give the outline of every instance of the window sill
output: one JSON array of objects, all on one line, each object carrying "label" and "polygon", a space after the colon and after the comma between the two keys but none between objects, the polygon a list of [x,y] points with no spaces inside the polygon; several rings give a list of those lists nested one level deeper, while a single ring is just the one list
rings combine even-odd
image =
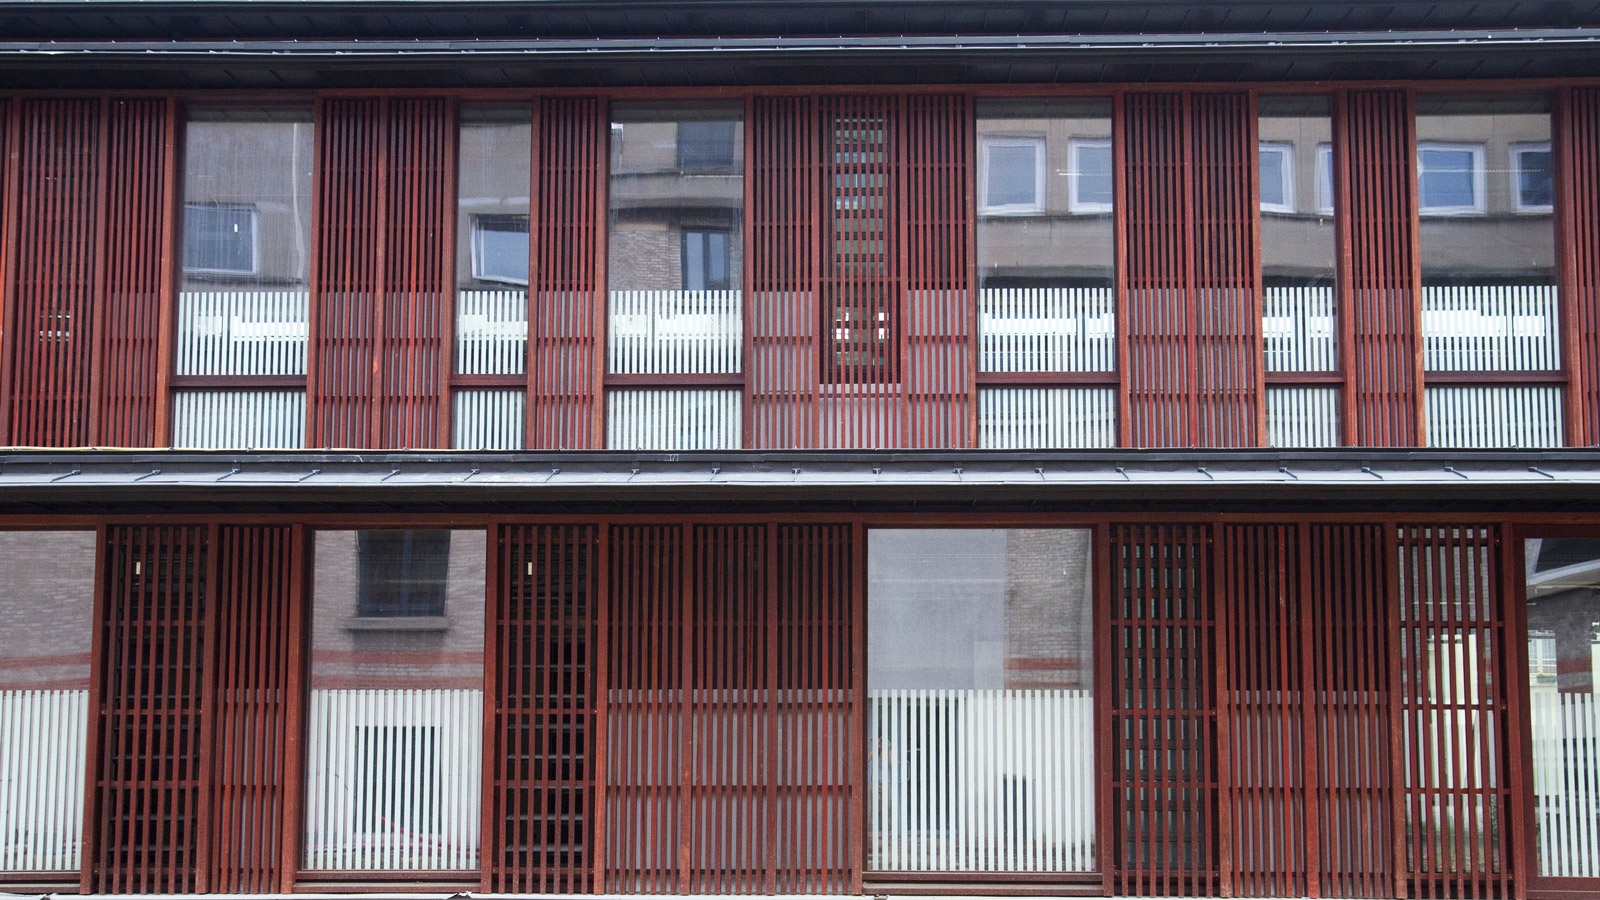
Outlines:
[{"label": "window sill", "polygon": [[449,617],[443,616],[364,616],[346,618],[342,624],[346,631],[376,631],[441,632],[449,630],[451,623]]}]

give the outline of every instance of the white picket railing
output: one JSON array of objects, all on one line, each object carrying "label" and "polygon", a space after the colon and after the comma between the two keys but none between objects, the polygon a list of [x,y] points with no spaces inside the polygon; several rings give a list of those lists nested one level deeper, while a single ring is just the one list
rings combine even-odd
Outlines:
[{"label": "white picket railing", "polygon": [[175,371],[179,375],[305,375],[310,293],[306,291],[185,291],[178,294]]},{"label": "white picket railing", "polygon": [[609,293],[608,372],[612,374],[729,374],[741,372],[742,320],[742,296],[740,291],[617,291]]},{"label": "white picket railing", "polygon": [[180,390],[173,393],[173,445],[180,448],[201,449],[301,449],[305,447],[306,394],[303,390],[281,389],[249,390],[226,389],[222,390]]},{"label": "white picket railing", "polygon": [[734,389],[620,389],[607,392],[607,448],[625,450],[706,450],[737,449],[741,444],[741,391]]},{"label": "white picket railing", "polygon": [[1552,385],[1471,385],[1467,386],[1425,386],[1426,436],[1428,446],[1448,448],[1524,448],[1561,446],[1563,433],[1563,419],[1560,387]]},{"label": "white picket railing", "polygon": [[979,389],[979,447],[986,449],[1069,449],[1114,447],[1117,441],[1117,390],[1109,387],[1044,387],[1039,388],[1005,387]]},{"label": "white picket railing", "polygon": [[1109,288],[1002,288],[981,290],[979,304],[979,372],[1089,372],[1112,371],[1115,364],[1116,334],[1114,293]]},{"label": "white picket railing", "polygon": [[1340,388],[1327,386],[1278,386],[1266,388],[1265,394],[1268,446],[1282,448],[1326,448],[1342,446],[1339,410]]},{"label": "white picket railing", "polygon": [[88,720],[88,692],[84,690],[0,690],[0,872],[37,871],[77,871],[80,867]]},{"label": "white picket railing", "polygon": [[1422,314],[1425,368],[1429,371],[1468,371],[1493,370],[1544,371],[1560,369],[1558,293],[1554,286],[1484,285],[1476,286],[1433,286],[1424,288]]},{"label": "white picket railing", "polygon": [[892,871],[1076,872],[1094,870],[1095,821],[1093,700],[1090,692],[1075,690],[879,690],[868,694],[868,796],[871,843],[870,869]]},{"label": "white picket railing", "polygon": [[479,450],[517,450],[525,448],[525,391],[520,389],[459,389],[453,395],[453,448]]},{"label": "white picket railing", "polygon": [[455,343],[455,373],[462,374],[518,375],[525,373],[528,332],[528,304],[526,290],[492,290],[458,291],[456,303]]},{"label": "white picket railing", "polygon": [[1263,340],[1265,349],[1265,370],[1271,372],[1333,371],[1337,368],[1337,343],[1336,294],[1331,286],[1312,287],[1267,287],[1264,292]]},{"label": "white picket railing", "polygon": [[305,867],[315,870],[475,870],[479,866],[483,695],[480,690],[312,690],[310,699],[307,756]]},{"label": "white picket railing", "polygon": [[1535,816],[1538,839],[1539,875],[1553,877],[1600,877],[1600,711],[1594,693],[1556,693],[1552,691],[1533,691],[1531,700]]}]

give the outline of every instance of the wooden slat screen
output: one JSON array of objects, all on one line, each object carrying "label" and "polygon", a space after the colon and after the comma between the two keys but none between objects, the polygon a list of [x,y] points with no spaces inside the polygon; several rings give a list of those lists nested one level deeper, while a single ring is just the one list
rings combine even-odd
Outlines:
[{"label": "wooden slat screen", "polygon": [[1128,341],[1121,376],[1129,410],[1125,443],[1136,446],[1254,446],[1260,442],[1262,366],[1255,205],[1257,171],[1254,106],[1248,95],[1132,94],[1123,99],[1125,175],[1121,207],[1126,217],[1127,247],[1124,296],[1120,317]]},{"label": "wooden slat screen", "polygon": [[488,801],[485,805],[485,890],[500,893],[585,893],[596,889],[595,821],[596,785],[596,637],[599,590],[598,529],[594,526],[504,526],[499,533],[496,602],[491,609],[488,676],[492,710],[486,747]]},{"label": "wooden slat screen", "polygon": [[1561,92],[1562,101],[1557,111],[1557,172],[1563,188],[1557,195],[1563,272],[1568,280],[1562,283],[1563,300],[1571,311],[1565,321],[1573,326],[1565,329],[1570,385],[1568,392],[1568,440],[1576,446],[1600,444],[1600,88],[1576,88]]},{"label": "wooden slat screen", "polygon": [[910,95],[906,100],[906,205],[905,391],[908,405],[907,447],[958,448],[975,446],[975,318],[972,261],[973,231],[972,138],[974,123],[971,99],[958,95]]},{"label": "wooden slat screen", "polygon": [[448,446],[447,405],[441,398],[442,367],[448,364],[450,308],[453,291],[453,191],[454,103],[443,99],[325,98],[318,104],[319,170],[316,274],[313,279],[311,352],[308,361],[311,383],[308,443],[312,446],[415,448]]},{"label": "wooden slat screen", "polygon": [[1352,431],[1350,443],[1357,446],[1416,446],[1421,436],[1421,359],[1418,353],[1420,274],[1415,253],[1417,221],[1414,103],[1405,91],[1352,91],[1336,102],[1335,192],[1346,199],[1337,218],[1350,268],[1341,282],[1341,346],[1345,348],[1345,422]]},{"label": "wooden slat screen", "polygon": [[816,447],[819,433],[820,338],[819,269],[823,253],[819,233],[822,206],[820,120],[815,97],[754,97],[749,108],[747,161],[751,203],[746,215],[750,300],[746,315],[750,346],[746,354],[745,405],[748,434],[746,445],[755,448]]},{"label": "wooden slat screen", "polygon": [[12,445],[71,447],[91,443],[91,397],[96,391],[93,347],[96,335],[96,251],[99,244],[102,202],[100,173],[104,164],[102,101],[89,99],[21,100],[14,269],[6,367],[8,413],[6,441]]},{"label": "wooden slat screen", "polygon": [[1215,727],[1218,659],[1208,527],[1196,525],[1112,525],[1109,548],[1111,571],[1109,625],[1110,681],[1104,711],[1112,750],[1100,803],[1108,805],[1113,832],[1101,838],[1113,842],[1110,853],[1113,893],[1137,896],[1210,896],[1218,890],[1218,770]]},{"label": "wooden slat screen", "polygon": [[1310,698],[1315,713],[1311,744],[1318,750],[1307,832],[1319,860],[1314,872],[1321,897],[1395,897],[1390,767],[1389,616],[1384,529],[1376,525],[1318,525],[1307,525],[1307,546],[1301,562],[1309,582],[1307,611],[1301,626],[1310,633],[1300,646],[1311,661]]},{"label": "wooden slat screen", "polygon": [[1225,803],[1232,853],[1228,863],[1234,896],[1277,897],[1303,896],[1306,892],[1305,726],[1301,631],[1300,550],[1296,527],[1288,525],[1224,526],[1216,564],[1223,587],[1218,599],[1224,611],[1221,662],[1226,727],[1224,752],[1229,774]]},{"label": "wooden slat screen", "polygon": [[530,252],[527,447],[545,449],[593,449],[605,446],[599,406],[605,340],[603,312],[605,210],[604,197],[608,121],[604,101],[590,97],[542,98],[535,117],[533,174],[535,195],[530,226]]},{"label": "wooden slat screen", "polygon": [[168,175],[168,158],[176,139],[176,100],[111,100],[108,113],[106,195],[108,232],[106,239],[102,296],[104,361],[95,444],[139,448],[156,445],[159,352],[163,300],[169,289],[171,259],[168,238],[172,226],[165,181]]},{"label": "wooden slat screen", "polygon": [[213,839],[209,883],[214,892],[276,892],[283,889],[281,860],[288,794],[295,789],[285,768],[290,740],[292,689],[299,683],[291,673],[305,619],[298,583],[302,576],[298,534],[291,526],[225,527],[219,528],[214,599],[216,639],[207,682],[215,685],[211,770],[212,795],[201,800],[212,803]]},{"label": "wooden slat screen", "polygon": [[205,720],[206,664],[213,638],[212,603],[207,591],[209,557],[206,527],[157,525],[107,527],[101,555],[97,676],[91,688],[91,739],[83,890],[99,893],[205,892],[210,887],[203,876],[211,835],[203,812],[211,775],[206,766],[209,722]]},{"label": "wooden slat screen", "polygon": [[1410,896],[1422,898],[1506,898],[1512,893],[1510,748],[1507,692],[1514,670],[1507,662],[1507,618],[1501,582],[1498,526],[1402,526],[1398,538],[1398,614],[1390,628],[1398,627],[1391,687],[1399,696],[1395,717],[1402,740],[1403,758],[1394,763],[1401,791],[1397,826],[1405,829],[1405,860]]},{"label": "wooden slat screen", "polygon": [[847,526],[756,525],[622,526],[611,531],[606,806],[606,890],[628,893],[841,893],[853,880],[851,789],[858,764],[852,652],[855,608],[852,537]]}]

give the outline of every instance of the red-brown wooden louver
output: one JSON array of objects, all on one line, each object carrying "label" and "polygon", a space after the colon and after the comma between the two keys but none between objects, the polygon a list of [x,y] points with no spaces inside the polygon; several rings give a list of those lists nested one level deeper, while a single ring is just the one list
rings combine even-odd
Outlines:
[{"label": "red-brown wooden louver", "polygon": [[823,97],[758,98],[750,105],[751,186],[748,237],[752,259],[747,395],[750,445],[759,448],[862,447],[965,447],[975,442],[973,357],[971,101],[958,95],[832,95]]},{"label": "red-brown wooden louver", "polygon": [[1218,890],[1218,791],[1215,723],[1218,657],[1208,527],[1195,525],[1114,525],[1110,530],[1111,577],[1108,628],[1111,675],[1102,725],[1110,736],[1111,758],[1104,763],[1099,803],[1108,805],[1114,831],[1101,839],[1110,841],[1113,892],[1135,896],[1207,896]]},{"label": "red-brown wooden louver", "polygon": [[605,182],[607,120],[604,101],[590,97],[542,98],[535,117],[532,169],[535,195],[530,226],[530,259],[527,439],[528,448],[589,449],[604,447],[602,418],[597,404],[603,376],[605,338],[604,287]]},{"label": "red-brown wooden louver", "polygon": [[1347,382],[1344,389],[1347,443],[1359,446],[1416,446],[1422,434],[1422,359],[1420,353],[1420,270],[1415,250],[1417,233],[1414,108],[1410,94],[1403,91],[1354,91],[1340,97],[1335,107],[1337,193],[1344,204],[1338,209],[1338,225],[1350,266],[1340,285],[1343,366]]},{"label": "red-brown wooden louver", "polygon": [[1569,310],[1564,346],[1570,381],[1567,399],[1569,442],[1580,447],[1600,443],[1600,88],[1574,88],[1561,92],[1555,120],[1557,128],[1557,177],[1563,182],[1557,196],[1563,264],[1562,298]]},{"label": "red-brown wooden louver", "polygon": [[1392,689],[1398,698],[1395,726],[1402,741],[1402,758],[1392,763],[1401,792],[1395,831],[1405,830],[1404,861],[1411,896],[1422,898],[1503,898],[1512,896],[1512,785],[1507,728],[1511,712],[1507,685],[1514,668],[1507,664],[1507,629],[1496,526],[1402,526],[1398,538],[1398,577],[1397,644],[1391,647]]},{"label": "red-brown wooden louver", "polygon": [[290,794],[297,790],[286,768],[290,742],[298,739],[290,713],[300,681],[293,671],[306,618],[302,596],[304,531],[290,526],[221,527],[218,532],[216,580],[213,590],[216,638],[206,683],[215,685],[211,769],[210,819],[213,829],[209,884],[214,892],[275,892],[285,890],[283,837]]},{"label": "red-brown wooden louver", "polygon": [[1305,793],[1306,752],[1302,655],[1307,649],[1301,644],[1301,555],[1296,527],[1285,525],[1224,526],[1216,564],[1223,625],[1219,671],[1223,681],[1223,762],[1228,766],[1225,830],[1230,838],[1231,858],[1227,859],[1233,895],[1264,897],[1300,896],[1306,894],[1306,816]]},{"label": "red-brown wooden louver", "polygon": [[215,625],[208,590],[207,528],[200,526],[115,526],[106,529],[101,551],[96,642],[98,671],[91,685],[91,728],[82,891],[95,893],[204,892],[210,887],[203,875],[211,834],[203,812],[209,792],[209,724],[204,718],[207,660]]},{"label": "red-brown wooden louver", "polygon": [[16,245],[13,270],[8,272],[11,294],[4,366],[7,442],[14,445],[51,446],[85,446],[91,442],[91,399],[95,392],[96,258],[102,213],[99,174],[104,163],[102,100],[20,100],[17,171]]},{"label": "red-brown wooden louver", "polygon": [[486,646],[493,715],[488,718],[486,773],[490,781],[485,809],[485,890],[501,893],[582,893],[597,889],[595,841],[596,768],[596,631],[600,597],[598,531],[594,526],[505,526],[500,531],[494,576],[496,586]]},{"label": "red-brown wooden louver", "polygon": [[1254,105],[1248,95],[1133,94],[1123,100],[1123,130],[1127,172],[1121,207],[1126,218],[1125,287],[1119,317],[1127,334],[1122,381],[1128,412],[1123,443],[1138,446],[1254,446],[1261,442],[1261,391],[1263,360],[1255,205],[1257,170]]},{"label": "red-brown wooden louver", "polygon": [[167,183],[175,175],[170,166],[178,128],[176,100],[114,100],[109,103],[106,193],[107,220],[101,295],[103,337],[96,344],[104,349],[98,416],[100,426],[92,441],[101,446],[144,447],[156,444],[159,379],[162,309],[172,275],[169,233],[173,227]]},{"label": "red-brown wooden louver", "polygon": [[449,364],[454,268],[453,254],[455,103],[445,99],[324,99],[318,102],[319,181],[311,343],[308,364],[312,394],[309,400],[308,445],[315,446],[412,448],[449,445],[445,370]]},{"label": "red-brown wooden louver", "polygon": [[821,314],[816,290],[822,253],[819,235],[822,195],[820,178],[822,149],[816,97],[755,97],[751,102],[747,128],[750,206],[746,216],[750,297],[746,309],[748,341],[745,387],[746,446],[757,448],[815,447],[819,432],[820,357],[818,324]]},{"label": "red-brown wooden louver", "polygon": [[851,790],[856,774],[853,642],[855,614],[853,544],[848,527],[763,525],[618,527],[611,536],[607,730],[606,889],[620,892],[771,893],[839,893],[853,883]]},{"label": "red-brown wooden louver", "polygon": [[1317,525],[1303,526],[1309,533],[1301,564],[1310,604],[1300,626],[1310,634],[1301,645],[1311,664],[1309,704],[1314,718],[1310,745],[1317,751],[1307,823],[1318,861],[1315,886],[1322,897],[1397,897],[1393,853],[1393,796],[1390,786],[1390,659],[1389,600],[1384,529],[1376,525]]}]

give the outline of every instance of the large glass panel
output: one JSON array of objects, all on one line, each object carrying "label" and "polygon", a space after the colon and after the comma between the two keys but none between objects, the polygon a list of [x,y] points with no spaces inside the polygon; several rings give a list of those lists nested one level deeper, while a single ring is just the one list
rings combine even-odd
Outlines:
[{"label": "large glass panel", "polygon": [[96,549],[94,532],[0,532],[0,698],[0,872],[77,872],[81,865],[82,814],[85,778]]},{"label": "large glass panel", "polygon": [[1089,871],[1095,868],[1093,723],[1092,544],[1088,530],[875,530],[870,535],[868,569],[868,707],[869,869],[877,871]]},{"label": "large glass panel", "polygon": [[[1555,384],[1560,368],[1549,98],[1523,95],[1423,96],[1417,100],[1418,171],[1425,369],[1431,373],[1479,373],[1469,384],[1428,385],[1428,444],[1439,446],[1545,446],[1561,443],[1559,388]],[[1496,383],[1497,373],[1542,372],[1551,375],[1551,385]]]},{"label": "large glass panel", "polygon": [[312,870],[477,870],[479,863],[486,539],[483,531],[455,530],[320,531],[315,540],[311,673],[306,773],[305,868]]},{"label": "large glass panel", "polygon": [[1600,672],[1600,539],[1531,539],[1525,543],[1528,644],[1528,695],[1531,709],[1534,783],[1534,820],[1540,876],[1600,878],[1600,709],[1596,695]]},{"label": "large glass panel", "polygon": [[[1110,101],[1095,99],[981,100],[977,108],[978,158],[976,239],[979,283],[980,371],[990,373],[1113,372],[1115,363],[1113,180]],[[1115,403],[1106,402],[1114,390],[1098,386],[1008,385],[992,381],[980,391],[980,436],[984,448],[1109,447],[1115,440]]]},{"label": "large glass panel", "polygon": [[[1259,99],[1260,233],[1264,305],[1263,332],[1266,372],[1336,373],[1337,367],[1336,243],[1333,180],[1332,124],[1329,99],[1321,96],[1263,97]],[[1340,442],[1339,387],[1329,382],[1268,385],[1265,392],[1269,445],[1281,447],[1337,446]]]},{"label": "large glass panel", "polygon": [[460,115],[458,206],[456,245],[458,286],[455,370],[458,374],[517,375],[524,373],[527,338],[526,294],[529,281],[529,218],[531,183],[532,110],[529,104],[470,104],[462,104]]}]

